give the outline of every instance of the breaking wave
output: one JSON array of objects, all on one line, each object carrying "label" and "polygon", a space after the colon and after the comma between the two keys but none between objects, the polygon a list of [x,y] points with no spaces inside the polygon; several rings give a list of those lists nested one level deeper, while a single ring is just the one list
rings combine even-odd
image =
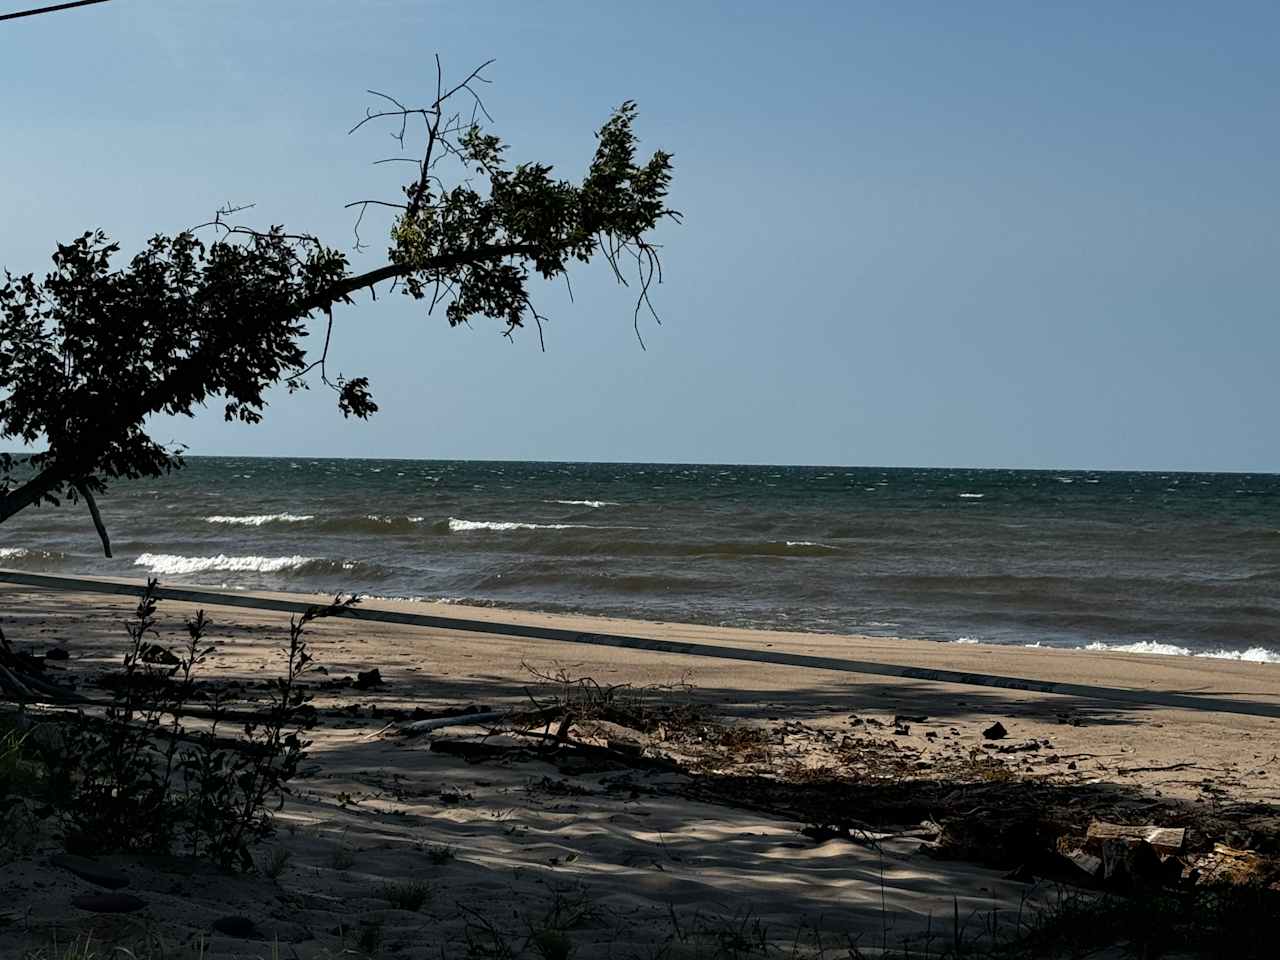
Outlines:
[{"label": "breaking wave", "polygon": [[239,556],[220,554],[213,556],[191,556],[145,553],[135,558],[134,565],[147,568],[153,574],[186,575],[214,572],[225,573],[262,573],[313,574],[339,573],[364,578],[377,577],[384,571],[375,564],[349,560],[343,561],[298,555],[273,557],[251,555]]},{"label": "breaking wave", "polygon": [[262,526],[267,524],[284,523],[296,523],[314,520],[314,515],[297,515],[286,513],[276,514],[240,515],[219,515],[207,516],[203,518],[206,523],[215,524],[253,526]]},{"label": "breaking wave", "polygon": [[1280,663],[1280,652],[1272,651],[1260,646],[1256,646],[1243,650],[1194,651],[1190,648],[1173,644],[1149,641],[1139,641],[1125,644],[1109,644],[1098,642],[1089,643],[1083,649],[1092,651],[1133,653],[1175,656],[1191,656],[1202,658],[1232,660],[1247,662],[1270,663]]},{"label": "breaking wave", "polygon": [[38,549],[34,550],[22,547],[1,547],[0,552],[0,564],[12,564],[20,567],[42,569],[52,566],[60,565],[66,558],[65,554],[57,551],[42,550]]},{"label": "breaking wave", "polygon": [[593,508],[599,508],[607,506],[615,506],[620,505],[618,502],[598,500],[569,500],[558,499],[554,500],[547,500],[543,502],[571,506],[583,506]]},{"label": "breaking wave", "polygon": [[544,524],[528,522],[506,521],[475,521],[450,517],[442,526],[450,532],[494,531],[498,532],[520,530],[611,529],[635,529],[635,528],[600,526],[585,524],[572,524],[558,523]]},{"label": "breaking wave", "polygon": [[[1211,651],[1196,651],[1186,646],[1156,641],[1138,641],[1127,643],[1108,643],[1097,641],[1081,646],[1052,647],[1039,641],[1023,644],[1023,648],[1080,650],[1092,652],[1143,654],[1150,655],[1195,657],[1200,658],[1230,660],[1247,662],[1280,664],[1280,652],[1256,645],[1243,650],[1220,649]],[[956,644],[978,644],[984,642],[967,636],[951,641]]]},{"label": "breaking wave", "polygon": [[316,530],[326,532],[401,532],[410,530],[426,518],[419,516],[368,514],[357,516],[318,517],[312,514],[301,515],[286,513],[242,515],[215,515],[202,518],[208,524],[261,527],[265,526],[309,524]]}]

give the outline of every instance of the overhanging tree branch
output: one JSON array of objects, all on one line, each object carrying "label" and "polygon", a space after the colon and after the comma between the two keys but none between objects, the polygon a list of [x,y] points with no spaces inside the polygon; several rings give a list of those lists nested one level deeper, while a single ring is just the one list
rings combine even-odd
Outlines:
[{"label": "overhanging tree branch", "polygon": [[[555,178],[547,163],[508,164],[505,144],[479,126],[489,115],[476,91],[486,64],[448,88],[437,59],[436,96],[426,108],[413,108],[378,92],[395,110],[368,111],[352,131],[382,119],[398,124],[391,135],[404,147],[412,119],[425,121],[425,146],[413,161],[415,176],[403,187],[404,200],[360,199],[358,225],[371,210],[394,210],[387,264],[353,274],[346,257],[311,234],[254,228],[231,221],[250,207],[226,207],[207,223],[172,237],[157,236],[122,268],[111,263],[120,248],[95,231],[57,248],[53,270],[43,279],[5,274],[0,289],[0,437],[48,448],[20,459],[0,454],[0,519],[74,493],[85,500],[107,555],[111,547],[95,498],[115,479],[157,476],[182,465],[181,451],[159,446],[146,432],[147,419],[158,414],[189,416],[213,399],[223,401],[225,418],[254,424],[262,418],[268,388],[282,382],[297,390],[313,370],[336,392],[343,416],[367,417],[376,411],[365,377],[328,377],[333,308],[386,281],[413,299],[427,299],[428,314],[441,302],[451,327],[485,316],[503,322],[507,337],[532,317],[542,344],[543,319],[529,291],[533,277],[568,279],[569,266],[602,256],[621,284],[629,283],[622,264],[634,262],[637,295],[632,320],[639,337],[639,313],[650,304],[651,285],[662,280],[653,232],[662,219],[680,220],[666,204],[672,155],[657,150],[647,161],[638,161],[634,103],[625,102],[598,132],[596,149],[584,177],[576,182]],[[302,342],[315,311],[326,312],[325,342],[318,358],[308,358]],[[470,97],[470,116],[445,106],[456,96]]]},{"label": "overhanging tree branch", "polygon": [[93,522],[101,541],[105,557],[112,558],[112,553],[109,536],[102,519],[100,512],[93,494],[83,482],[76,482],[75,488],[87,505]]}]

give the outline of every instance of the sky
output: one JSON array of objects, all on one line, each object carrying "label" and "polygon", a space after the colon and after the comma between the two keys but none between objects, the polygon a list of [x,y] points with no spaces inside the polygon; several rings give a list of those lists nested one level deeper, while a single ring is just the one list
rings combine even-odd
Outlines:
[{"label": "sky", "polygon": [[[593,132],[624,99],[637,100],[642,147],[675,154],[671,202],[685,221],[660,229],[666,280],[653,297],[663,324],[642,320],[643,350],[632,327],[632,297],[599,262],[574,270],[572,303],[561,284],[533,288],[549,323],[544,354],[532,329],[507,342],[497,321],[455,329],[406,296],[367,297],[335,313],[334,369],[370,379],[380,411],[370,422],[343,421],[329,393],[275,394],[262,425],[226,425],[217,406],[195,418],[154,422],[154,436],[201,454],[1185,470],[1280,471],[1280,323],[1280,133],[1280,6],[1273,3],[763,2],[445,2],[441,0],[114,0],[97,6],[0,23],[0,267],[44,273],[55,244],[101,226],[131,254],[148,237],[197,225],[225,203],[255,203],[249,222],[317,233],[366,270],[384,262],[388,221],[370,217],[361,232],[371,249],[354,253],[350,200],[398,197],[401,164],[371,165],[399,149],[383,129],[346,133],[372,103],[369,87],[426,103],[438,52],[450,77],[494,57],[484,101],[514,160],[549,161],[566,179],[582,176],[594,145]],[[0,14],[38,3],[0,0]]]}]

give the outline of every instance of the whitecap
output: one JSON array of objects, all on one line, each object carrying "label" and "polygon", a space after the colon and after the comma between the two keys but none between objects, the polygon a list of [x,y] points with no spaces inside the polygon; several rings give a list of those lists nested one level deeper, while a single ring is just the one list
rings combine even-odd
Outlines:
[{"label": "whitecap", "polygon": [[986,495],[982,493],[962,492],[958,496],[965,499],[980,499]]},{"label": "whitecap", "polygon": [[981,640],[971,637],[963,636],[951,641],[956,644],[967,645],[976,645],[981,643]]},{"label": "whitecap", "polygon": [[309,563],[315,562],[316,558],[297,555],[284,557],[244,556],[230,556],[221,554],[210,557],[190,557],[178,555],[144,553],[134,561],[134,565],[149,568],[152,573],[165,574],[188,574],[212,571],[245,572],[263,572],[268,573],[297,568]]},{"label": "whitecap", "polygon": [[797,541],[787,540],[784,544],[789,547],[805,547],[818,548],[835,551],[840,548],[833,546],[818,542],[808,541]]},{"label": "whitecap", "polygon": [[1177,656],[1189,656],[1193,653],[1189,648],[1172,644],[1153,641],[1140,641],[1124,644],[1109,644],[1095,641],[1085,645],[1084,649],[1090,651],[1115,652]]},{"label": "whitecap", "polygon": [[1272,651],[1262,647],[1252,647],[1243,651],[1237,651],[1221,650],[1196,654],[1197,657],[1263,663],[1280,663],[1280,652]]},{"label": "whitecap", "polygon": [[245,515],[219,515],[207,516],[203,518],[206,523],[251,526],[260,526],[271,523],[289,523],[309,521],[315,519],[314,515],[295,515],[287,513],[277,514]]},{"label": "whitecap", "polygon": [[618,502],[598,500],[571,500],[558,499],[554,500],[544,500],[543,502],[563,505],[582,506],[597,508],[619,505]]},{"label": "whitecap", "polygon": [[490,531],[499,531],[550,529],[555,530],[581,528],[592,528],[588,525],[576,524],[543,524],[523,522],[495,521],[475,521],[449,517],[448,525],[450,532],[464,532],[485,530]]},{"label": "whitecap", "polygon": [[578,529],[605,530],[642,530],[647,528],[638,526],[575,524],[558,523],[546,524],[518,521],[476,521],[450,517],[447,524],[450,532],[530,530],[555,530]]}]

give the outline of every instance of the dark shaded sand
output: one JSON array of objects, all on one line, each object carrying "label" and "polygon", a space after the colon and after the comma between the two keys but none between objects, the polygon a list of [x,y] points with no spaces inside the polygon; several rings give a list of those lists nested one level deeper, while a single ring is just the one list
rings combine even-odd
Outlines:
[{"label": "dark shaded sand", "polygon": [[[1016,852],[1004,827],[1031,816],[1065,833],[1082,832],[1093,817],[1186,825],[1190,844],[1247,843],[1276,834],[1280,784],[1280,666],[1254,663],[739,630],[380,601],[366,608],[638,637],[1177,695],[1196,705],[1250,704],[1256,715],[693,656],[379,622],[328,620],[311,630],[312,651],[328,672],[312,677],[320,717],[304,776],[280,816],[284,829],[259,855],[289,851],[280,877],[228,877],[187,861],[108,857],[147,907],[134,914],[94,914],[71,905],[73,896],[105,891],[48,860],[57,848],[40,839],[26,856],[0,867],[0,955],[10,956],[81,930],[126,940],[150,929],[173,949],[192,948],[204,937],[211,957],[269,957],[272,936],[289,945],[280,956],[333,957],[379,937],[384,956],[459,956],[495,935],[536,954],[529,937],[573,914],[568,936],[579,956],[694,956],[730,928],[763,937],[787,951],[821,936],[828,949],[852,932],[864,950],[933,938],[958,915],[976,938],[994,910],[1007,917],[1056,895],[1058,877],[1007,879]],[[475,738],[487,731],[460,727],[402,739],[388,726],[414,708],[524,707],[555,692],[529,671],[668,688],[643,695],[647,705],[675,704],[757,730],[740,745],[663,730],[647,737],[646,754],[680,761],[685,769],[542,758],[529,749],[477,763],[429,749],[433,740]],[[52,665],[87,680],[118,665],[130,597],[3,586],[0,622],[18,649],[66,648],[70,659]],[[209,605],[217,651],[204,676],[257,682],[278,667],[288,614]],[[392,907],[385,884],[427,880],[431,897],[417,912]],[[165,642],[176,642],[190,604],[165,600],[159,609]],[[337,680],[378,667],[386,685],[362,692]],[[853,829],[850,836],[816,840],[799,831],[817,822]],[[587,742],[605,743],[611,731],[583,722],[576,733]],[[999,742],[981,736],[997,720],[1009,731]],[[939,859],[937,846],[964,859]]]}]

